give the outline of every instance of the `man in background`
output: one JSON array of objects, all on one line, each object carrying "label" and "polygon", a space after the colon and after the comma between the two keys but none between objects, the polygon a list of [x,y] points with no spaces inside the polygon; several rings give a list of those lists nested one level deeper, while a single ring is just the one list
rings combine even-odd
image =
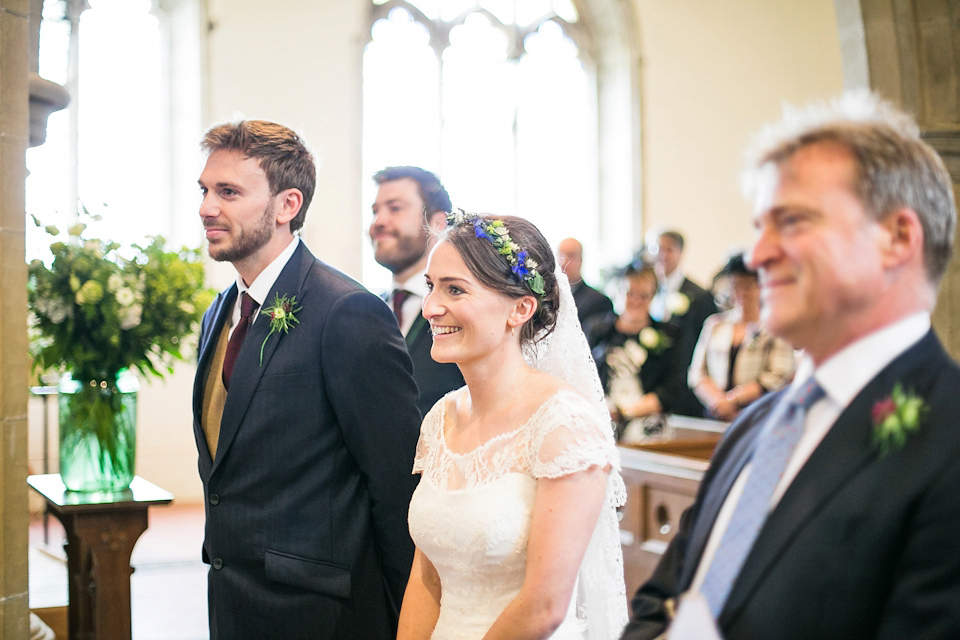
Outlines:
[{"label": "man in background", "polygon": [[565,238],[558,246],[558,252],[561,266],[570,283],[572,293],[577,309],[579,320],[585,334],[589,337],[591,327],[596,321],[609,315],[613,310],[613,304],[607,296],[590,286],[583,280],[581,271],[583,254],[582,244],[574,238]]},{"label": "man in background", "polygon": [[[669,230],[660,233],[657,239],[657,248],[654,263],[659,282],[658,290],[651,305],[651,316],[656,320],[672,325],[676,330],[679,342],[677,351],[678,365],[686,377],[705,319],[718,311],[711,294],[685,276],[680,264],[684,247],[684,239],[680,232]],[[704,408],[692,390],[684,384],[679,387],[680,397],[673,403],[675,413],[696,417],[705,417]]]},{"label": "man in background", "polygon": [[369,230],[376,261],[393,273],[392,288],[386,299],[396,316],[414,367],[414,376],[420,392],[418,407],[424,416],[436,402],[448,392],[460,388],[464,383],[458,367],[452,363],[437,363],[431,358],[432,336],[428,323],[421,313],[422,302],[427,292],[424,275],[428,258],[437,234],[446,227],[446,214],[453,210],[448,193],[433,173],[414,166],[386,167],[372,177],[379,187],[372,209],[373,215]]},{"label": "man in background", "polygon": [[790,388],[758,400],[734,422],[716,451],[696,497],[651,579],[637,591],[624,639],[650,640],[667,629],[677,597],[681,597],[676,626],[694,625],[696,638],[718,637],[704,630],[712,616],[723,639],[848,640],[911,638],[950,640],[960,637],[960,550],[956,529],[960,518],[960,370],[945,352],[931,327],[930,314],[951,255],[956,222],[952,178],[911,119],[868,93],[850,93],[832,104],[788,112],[781,123],[764,131],[749,171],[757,236],[749,261],[760,274],[763,325],[772,333],[806,352]]}]

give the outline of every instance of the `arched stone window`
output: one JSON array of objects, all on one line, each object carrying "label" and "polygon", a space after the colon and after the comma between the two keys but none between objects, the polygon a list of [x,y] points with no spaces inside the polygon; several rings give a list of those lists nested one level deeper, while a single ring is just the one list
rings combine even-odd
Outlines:
[{"label": "arched stone window", "polygon": [[[552,243],[571,235],[585,243],[588,270],[602,266],[599,255],[629,257],[639,233],[638,136],[631,50],[620,4],[608,0],[371,0],[370,39],[364,51],[363,164],[364,203],[372,203],[377,189],[369,176],[387,165],[412,164],[437,172],[456,206],[472,211],[524,216],[537,224]],[[364,259],[364,280],[374,288],[386,286],[390,276],[376,265],[368,246]]]},{"label": "arched stone window", "polygon": [[[40,75],[63,85],[70,91],[71,105],[49,117],[46,143],[27,152],[26,211],[46,223],[67,226],[76,220],[78,202],[103,219],[92,232],[98,236],[126,243],[142,240],[145,235],[160,234],[176,242],[196,244],[196,224],[183,224],[184,211],[195,212],[196,195],[194,170],[200,117],[198,11],[196,0],[45,0],[40,39]],[[28,223],[27,257],[41,256],[50,238]]]}]

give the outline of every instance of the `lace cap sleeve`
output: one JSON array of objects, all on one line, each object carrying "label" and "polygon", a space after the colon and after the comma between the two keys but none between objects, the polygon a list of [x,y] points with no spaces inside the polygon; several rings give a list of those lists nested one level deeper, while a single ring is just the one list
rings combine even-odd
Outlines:
[{"label": "lace cap sleeve", "polygon": [[444,418],[446,397],[442,397],[432,407],[422,421],[419,438],[413,463],[412,474],[423,474],[428,456],[435,450],[438,443],[438,439],[442,433]]},{"label": "lace cap sleeve", "polygon": [[562,391],[549,401],[549,405],[532,427],[531,458],[531,475],[536,478],[542,477],[553,478],[585,470],[594,466],[607,467],[620,470],[619,460],[609,423],[591,404],[574,392]]}]

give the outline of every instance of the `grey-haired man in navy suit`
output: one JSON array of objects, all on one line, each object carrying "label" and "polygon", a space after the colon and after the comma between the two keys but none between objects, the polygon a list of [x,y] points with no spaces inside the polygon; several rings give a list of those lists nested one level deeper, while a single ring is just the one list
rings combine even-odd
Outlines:
[{"label": "grey-haired man in navy suit", "polygon": [[693,505],[651,579],[636,592],[624,639],[654,639],[666,630],[678,598],[685,624],[712,612],[722,637],[732,640],[763,638],[837,640],[920,638],[934,640],[960,639],[960,490],[960,370],[944,351],[930,326],[939,284],[951,256],[956,216],[951,176],[910,119],[872,95],[848,94],[832,103],[790,113],[760,138],[751,177],[756,237],[749,260],[760,276],[763,324],[806,354],[790,388],[756,402],[733,424],[718,447]]}]

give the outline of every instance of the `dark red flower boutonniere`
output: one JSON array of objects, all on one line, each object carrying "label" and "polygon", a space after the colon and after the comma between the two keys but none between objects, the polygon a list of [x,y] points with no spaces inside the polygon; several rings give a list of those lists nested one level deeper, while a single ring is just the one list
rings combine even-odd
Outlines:
[{"label": "dark red flower boutonniere", "polygon": [[929,408],[923,399],[914,393],[904,391],[902,387],[898,382],[894,387],[890,396],[875,403],[872,409],[873,435],[874,442],[879,450],[881,457],[891,452],[902,448],[908,436],[918,430]]},{"label": "dark red flower boutonniere", "polygon": [[300,324],[295,314],[302,309],[296,306],[296,296],[289,297],[275,294],[275,300],[271,305],[263,309],[262,313],[264,313],[270,318],[270,331],[264,340],[260,352],[260,364],[262,367],[262,362],[264,349],[267,342],[274,333],[282,333],[286,334],[294,324]]}]

